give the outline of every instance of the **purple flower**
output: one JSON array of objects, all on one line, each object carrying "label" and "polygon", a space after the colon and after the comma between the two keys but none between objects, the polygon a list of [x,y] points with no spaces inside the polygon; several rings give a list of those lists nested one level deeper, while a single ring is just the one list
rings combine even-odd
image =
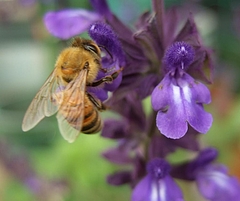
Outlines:
[{"label": "purple flower", "polygon": [[177,184],[174,181],[169,174],[170,167],[168,163],[162,159],[157,158],[150,161],[147,166],[147,174],[136,186],[133,191],[132,196],[132,201],[163,201],[168,200],[175,201],[179,201],[183,200],[183,196],[181,191]]},{"label": "purple flower", "polygon": [[240,186],[238,181],[237,178],[228,175],[227,172],[227,168],[223,165],[209,165],[202,169],[197,172],[196,178],[196,182],[199,190],[203,197],[211,201],[230,201],[228,200],[236,201],[240,199]]},{"label": "purple flower", "polygon": [[[120,43],[117,37],[113,31],[110,26],[102,22],[97,22],[93,24],[92,24],[90,28],[89,29],[89,34],[92,39],[100,46],[105,55],[102,59],[102,66],[107,72],[103,74],[103,72],[99,72],[98,78],[101,78],[101,76],[109,75],[117,71],[122,67],[125,65],[125,56]],[[108,91],[114,91],[120,84],[122,80],[122,71],[118,76],[113,82],[109,84],[105,84],[104,89]]]},{"label": "purple flower", "polygon": [[56,11],[51,11],[45,14],[44,18],[44,22],[46,27],[51,34],[56,37],[63,39],[68,39],[79,34],[84,32],[88,30],[89,26],[94,22],[98,20],[100,20],[101,16],[97,13],[90,11],[89,11],[82,9],[64,9],[66,10]]},{"label": "purple flower", "polygon": [[92,23],[99,21],[103,21],[104,17],[107,18],[111,18],[111,13],[105,0],[91,0],[91,3],[95,11],[90,11],[83,9],[65,9],[57,11],[51,11],[46,13],[44,17],[44,23],[47,29],[52,35],[61,39],[68,39],[72,37],[80,34],[87,31]]},{"label": "purple flower", "polygon": [[186,71],[194,60],[194,50],[190,45],[184,42],[176,42],[166,50],[163,60],[165,67],[165,71],[166,73],[163,79],[154,89],[151,96],[152,106],[155,111],[158,111],[156,121],[157,126],[160,132],[168,138],[177,139],[183,137],[186,133],[188,129],[188,124],[201,133],[206,133],[212,125],[212,116],[203,110],[203,104],[208,104],[211,100],[210,93],[206,86],[193,79]]},{"label": "purple flower", "polygon": [[[102,101],[107,100],[109,91],[113,92],[111,97],[104,103],[114,112],[118,114],[116,119],[105,120],[101,136],[117,141],[116,146],[105,151],[102,156],[109,161],[117,165],[131,166],[132,169],[122,170],[108,175],[107,182],[113,185],[120,185],[128,183],[133,187],[132,201],[160,201],[164,200],[179,201],[183,200],[182,192],[173,179],[180,178],[184,180],[196,182],[202,195],[206,198],[214,201],[221,198],[215,197],[215,193],[223,197],[220,191],[224,193],[230,198],[234,199],[239,185],[221,169],[211,164],[217,155],[215,149],[208,149],[202,152],[195,160],[179,164],[171,165],[165,161],[165,157],[180,148],[196,152],[200,149],[197,137],[199,133],[205,133],[210,129],[212,122],[212,116],[204,110],[204,104],[209,104],[211,100],[210,92],[202,82],[211,83],[213,67],[210,50],[203,46],[192,13],[186,19],[177,17],[177,8],[170,8],[165,13],[163,0],[152,0],[153,11],[142,14],[134,27],[130,28],[121,22],[110,10],[105,0],[91,0],[94,12],[86,11],[89,19],[85,18],[82,9],[75,10],[58,11],[52,21],[52,33],[61,38],[68,38],[87,30],[89,35],[98,45],[103,53],[101,63],[106,72],[100,70],[97,80],[116,71],[121,71],[117,79],[110,83],[105,83],[98,87],[88,87],[88,92],[96,94]],[[146,110],[142,100],[150,96],[152,106]],[[73,12],[77,12],[77,19],[82,18],[83,22],[75,24]],[[66,33],[61,30],[65,27],[74,27]],[[209,185],[209,189],[204,187],[206,181]],[[232,191],[225,187],[229,185]],[[220,185],[222,181],[227,185]],[[58,28],[55,24],[62,25]],[[214,177],[221,174],[220,178]],[[51,21],[47,19],[46,24]],[[179,27],[179,23],[184,25]],[[147,163],[147,172],[145,169]]]},{"label": "purple flower", "polygon": [[217,151],[213,148],[209,148],[202,151],[196,159],[189,164],[189,168],[188,170],[192,175],[195,179],[199,190],[203,197],[209,200],[214,201],[227,201],[231,200],[235,201],[239,200],[240,196],[240,185],[236,178],[232,177],[227,174],[227,169],[225,166],[218,164],[210,164],[215,159],[217,155]]},{"label": "purple flower", "polygon": [[192,161],[174,167],[171,173],[173,177],[196,182],[198,189],[204,198],[211,201],[227,201],[231,200],[235,201],[239,200],[240,196],[240,185],[236,178],[228,175],[226,167],[220,164],[213,164],[213,162],[216,158],[218,154],[217,150],[213,148],[208,148],[201,151],[197,157]]}]

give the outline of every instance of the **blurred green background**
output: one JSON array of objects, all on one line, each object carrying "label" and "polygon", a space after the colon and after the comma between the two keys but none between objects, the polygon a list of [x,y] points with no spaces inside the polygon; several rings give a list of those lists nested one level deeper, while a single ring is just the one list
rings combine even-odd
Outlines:
[{"label": "blurred green background", "polygon": [[[46,31],[42,19],[45,12],[67,7],[83,7],[87,9],[91,9],[90,3],[86,0],[0,0],[0,201],[23,201],[42,200],[57,201],[94,200],[101,201],[112,200],[116,201],[129,200],[131,191],[128,185],[116,187],[106,184],[106,176],[122,168],[109,163],[101,157],[101,153],[108,148],[114,147],[115,142],[102,138],[98,135],[81,135],[76,142],[70,144],[63,140],[58,130],[56,118],[52,117],[45,119],[33,129],[25,133],[21,129],[22,118],[32,99],[53,69],[56,57],[66,44],[53,37]],[[227,1],[223,0],[187,1],[167,0],[166,7],[173,5],[184,5],[192,9],[199,29],[204,39],[204,43],[214,48],[216,66],[214,84],[210,86],[212,94],[212,103],[205,108],[214,115],[214,122],[210,132],[206,135],[201,136],[202,147],[213,146],[219,149],[220,153],[219,162],[228,165],[231,174],[240,177],[240,101],[239,97],[240,87],[240,4],[238,0]],[[151,0],[142,0],[128,1],[108,0],[110,7],[117,16],[131,26],[142,12],[151,9]],[[186,158],[187,152],[180,150],[171,156],[171,160],[176,161]],[[203,200],[193,193],[186,195],[186,200]],[[196,188],[185,183],[180,184],[186,189],[191,188],[194,193]]]}]

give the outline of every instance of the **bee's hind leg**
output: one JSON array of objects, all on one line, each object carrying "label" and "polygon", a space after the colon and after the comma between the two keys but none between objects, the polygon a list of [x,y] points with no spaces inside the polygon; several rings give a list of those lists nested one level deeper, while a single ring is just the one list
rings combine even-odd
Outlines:
[{"label": "bee's hind leg", "polygon": [[89,93],[87,93],[87,95],[88,97],[98,110],[101,111],[108,109],[107,108],[101,101],[93,96]]}]

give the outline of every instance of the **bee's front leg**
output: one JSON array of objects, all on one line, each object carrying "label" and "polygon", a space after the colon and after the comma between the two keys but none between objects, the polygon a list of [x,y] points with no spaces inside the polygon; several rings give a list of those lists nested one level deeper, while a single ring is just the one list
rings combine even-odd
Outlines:
[{"label": "bee's front leg", "polygon": [[117,71],[116,71],[110,75],[108,75],[94,82],[90,83],[87,84],[87,86],[95,87],[101,85],[103,83],[110,83],[115,79],[117,78],[119,74],[123,69],[123,67],[122,67]]}]

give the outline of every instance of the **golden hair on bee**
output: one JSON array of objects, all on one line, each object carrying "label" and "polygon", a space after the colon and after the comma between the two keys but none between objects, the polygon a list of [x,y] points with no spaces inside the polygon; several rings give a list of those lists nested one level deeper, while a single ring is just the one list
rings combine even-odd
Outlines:
[{"label": "golden hair on bee", "polygon": [[54,70],[47,79],[34,98],[29,106],[23,119],[22,127],[23,131],[28,131],[34,127],[45,117],[51,116],[57,112],[57,117],[59,129],[63,137],[69,142],[73,142],[81,132],[87,134],[96,133],[100,131],[102,127],[102,121],[98,112],[105,110],[104,104],[96,97],[87,92],[86,86],[96,87],[105,82],[111,82],[117,77],[121,69],[115,72],[111,75],[107,75],[99,80],[96,80],[97,75],[100,70],[104,70],[101,65],[101,51],[97,44],[94,41],[80,38],[75,38],[71,46],[63,50],[58,57],[56,61]]},{"label": "golden hair on bee", "polygon": [[93,41],[79,38],[76,38],[73,42],[71,47],[67,48],[66,49],[62,51],[57,60],[55,66],[58,70],[61,75],[62,72],[63,79],[68,82],[78,75],[79,71],[83,70],[84,68],[88,68],[89,72],[88,73],[87,79],[87,83],[90,83],[94,81],[96,77],[100,67],[101,58],[100,57],[100,50],[98,46]]}]

